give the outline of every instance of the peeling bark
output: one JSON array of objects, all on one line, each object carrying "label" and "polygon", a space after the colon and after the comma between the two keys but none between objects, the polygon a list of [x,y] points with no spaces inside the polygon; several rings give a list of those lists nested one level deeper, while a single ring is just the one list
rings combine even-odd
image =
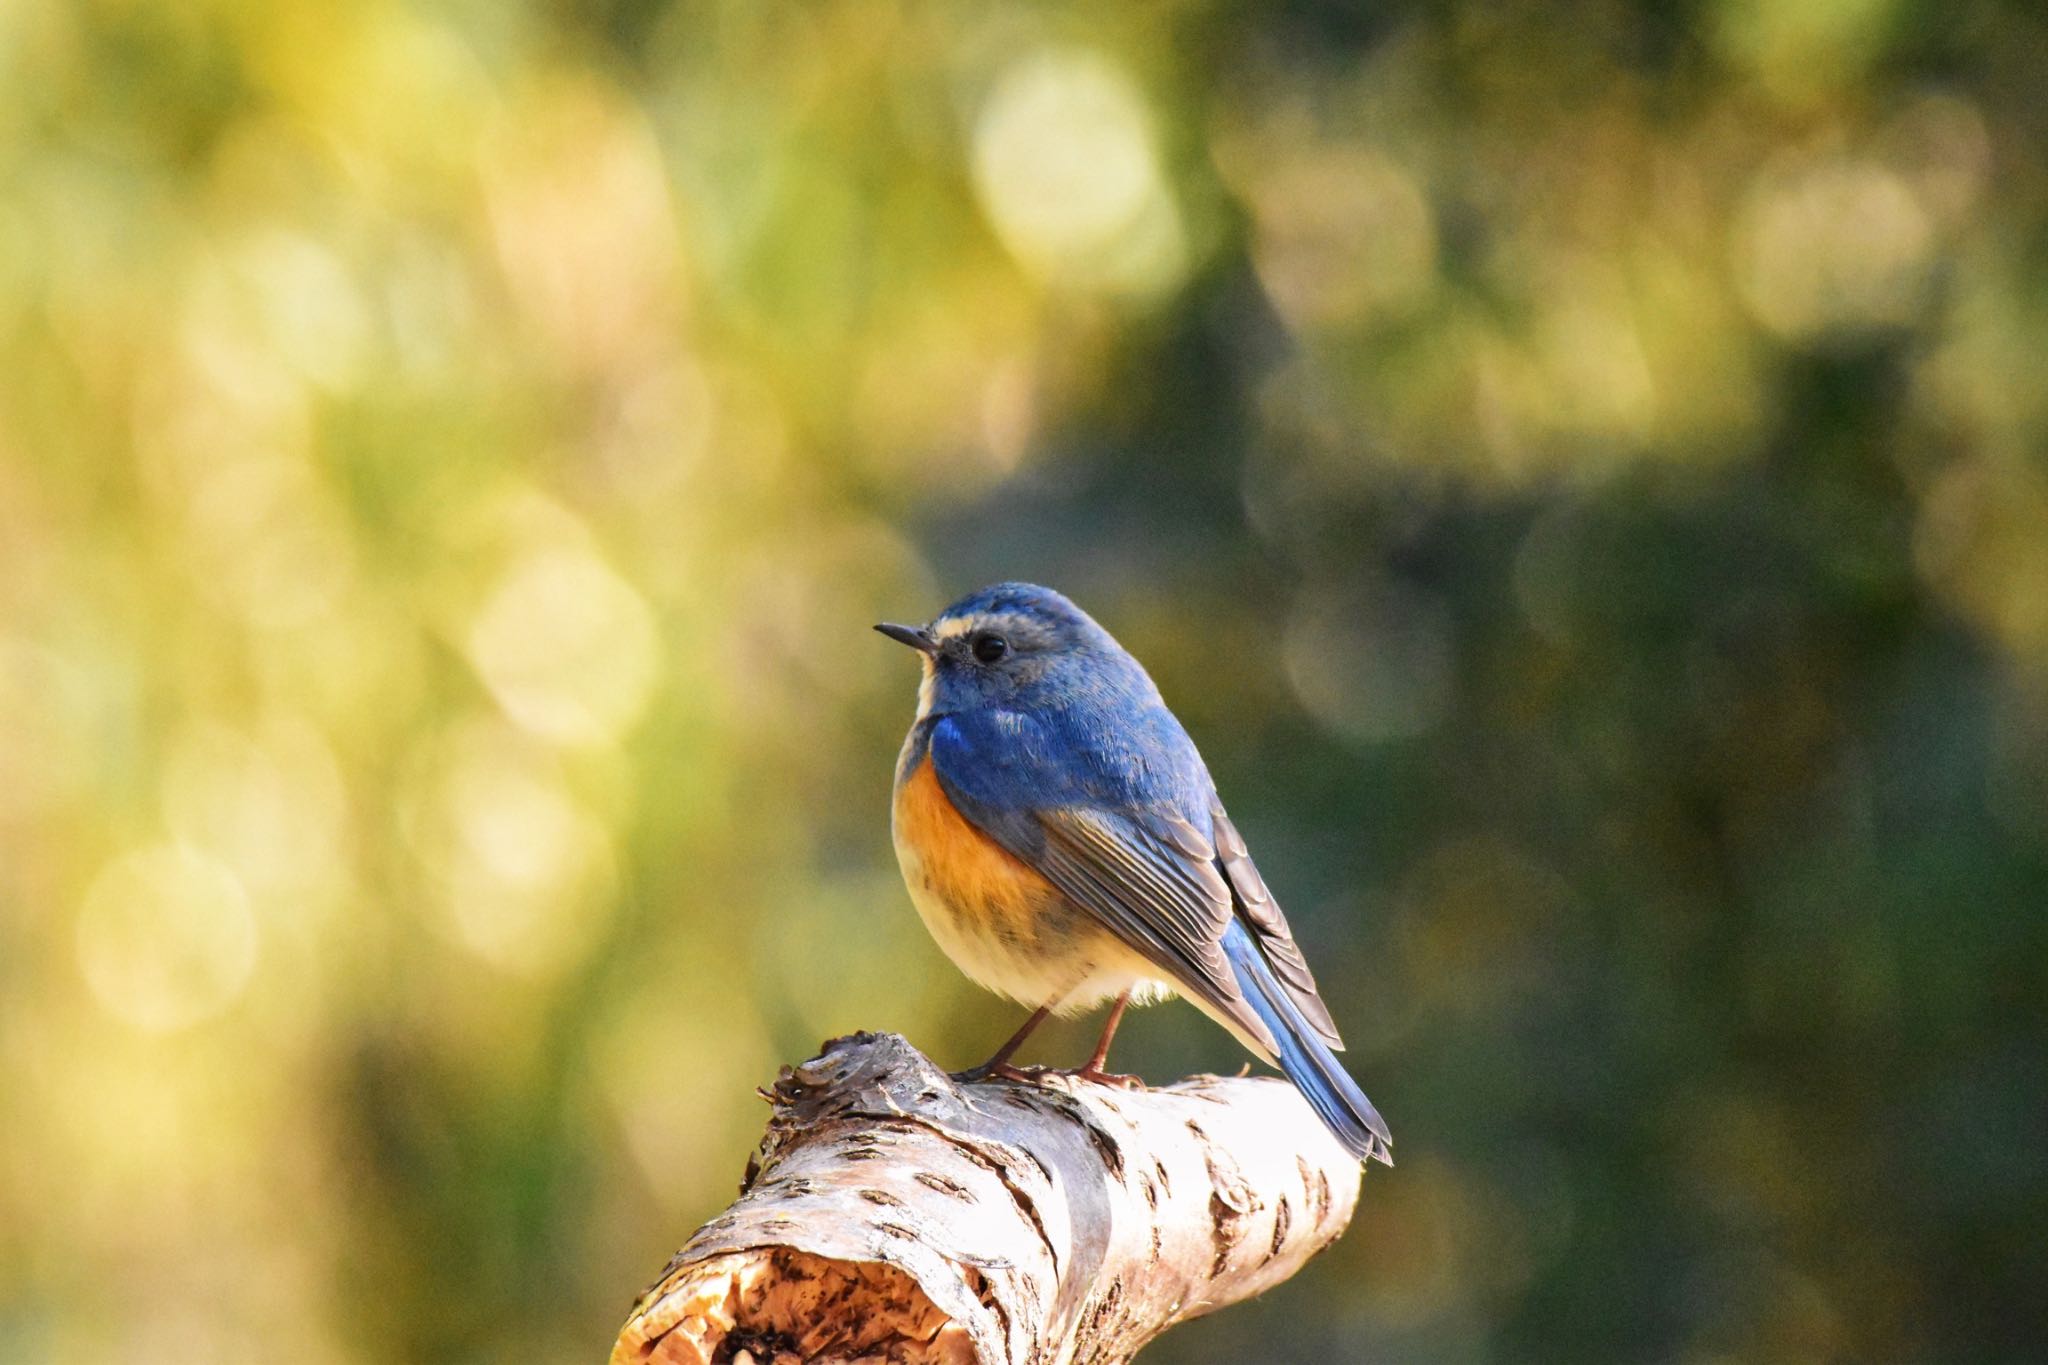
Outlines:
[{"label": "peeling bark", "polygon": [[813,1362],[903,1362],[907,1365],[1115,1365],[1173,1324],[1257,1294],[1286,1279],[1345,1230],[1357,1201],[1362,1173],[1284,1080],[1197,1077],[1160,1090],[1125,1090],[1053,1075],[1034,1082],[955,1082],[899,1036],[860,1034],[830,1042],[821,1056],[782,1073],[769,1097],[776,1109],[736,1202],[692,1236],[636,1307],[611,1354],[612,1365],[809,1365]]}]

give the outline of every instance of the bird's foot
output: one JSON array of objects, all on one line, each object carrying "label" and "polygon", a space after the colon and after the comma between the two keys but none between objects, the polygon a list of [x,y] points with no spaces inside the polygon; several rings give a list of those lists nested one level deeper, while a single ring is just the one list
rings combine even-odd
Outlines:
[{"label": "bird's foot", "polygon": [[1054,1073],[1074,1079],[1134,1091],[1147,1089],[1146,1084],[1139,1076],[1117,1073],[1111,1073],[1092,1066]]}]

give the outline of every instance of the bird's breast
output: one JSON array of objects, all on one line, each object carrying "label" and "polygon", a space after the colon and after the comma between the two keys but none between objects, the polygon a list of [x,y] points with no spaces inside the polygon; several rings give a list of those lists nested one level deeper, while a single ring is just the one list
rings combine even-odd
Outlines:
[{"label": "bird's breast", "polygon": [[982,833],[955,808],[933,772],[928,756],[918,755],[899,784],[893,810],[897,854],[913,901],[929,932],[948,957],[971,979],[996,993],[1035,1006],[1059,1000],[1074,1009],[1115,991],[1130,981],[1129,954],[1041,875]]},{"label": "bird's breast", "polygon": [[978,924],[988,932],[1014,938],[1025,937],[1051,901],[1063,899],[1046,879],[984,834],[960,814],[941,786],[928,756],[921,760],[898,786],[894,809],[894,830],[900,858],[914,893],[927,893],[941,902],[954,917]]}]

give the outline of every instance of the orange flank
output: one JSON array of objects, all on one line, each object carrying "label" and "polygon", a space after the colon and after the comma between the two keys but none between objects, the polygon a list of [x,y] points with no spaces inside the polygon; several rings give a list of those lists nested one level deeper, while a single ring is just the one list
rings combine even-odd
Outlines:
[{"label": "orange flank", "polygon": [[987,837],[958,812],[941,787],[927,755],[899,789],[895,804],[896,839],[916,859],[916,871],[925,891],[958,920],[957,929],[1014,943],[1029,942],[1038,935],[1038,918],[1060,895],[1045,878]]},{"label": "orange flank", "polygon": [[1126,945],[1093,915],[1077,907],[1040,874],[987,837],[953,807],[926,757],[898,786],[894,808],[895,842],[913,904],[942,951],[974,981],[993,991],[1034,1008],[1048,1004],[1062,1012],[1083,1011],[1130,988],[1139,1003],[1171,993],[1158,968]]}]

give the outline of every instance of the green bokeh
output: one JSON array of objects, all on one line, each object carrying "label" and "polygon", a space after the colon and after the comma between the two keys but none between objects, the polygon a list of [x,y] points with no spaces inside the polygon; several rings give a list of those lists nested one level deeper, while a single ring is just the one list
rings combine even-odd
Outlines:
[{"label": "green bokeh", "polygon": [[[752,1088],[835,1032],[893,1027],[954,1066],[980,1058],[1019,1016],[961,980],[924,936],[893,872],[887,776],[911,706],[911,660],[866,632],[998,577],[1044,580],[1078,597],[1146,661],[1197,739],[1304,943],[1400,1151],[1343,1243],[1282,1290],[1165,1338],[1147,1360],[2025,1361],[2048,1350],[2048,615],[2048,19],[2017,1],[1016,5],[878,0],[683,4],[15,2],[0,29],[0,1361],[591,1361],[672,1247],[728,1199],[763,1115]],[[1240,1065],[1233,1043],[1183,1005],[1134,1017],[1116,1060],[1155,1078]],[[1089,1023],[1035,1044],[1046,1060],[1078,1058]]]}]

